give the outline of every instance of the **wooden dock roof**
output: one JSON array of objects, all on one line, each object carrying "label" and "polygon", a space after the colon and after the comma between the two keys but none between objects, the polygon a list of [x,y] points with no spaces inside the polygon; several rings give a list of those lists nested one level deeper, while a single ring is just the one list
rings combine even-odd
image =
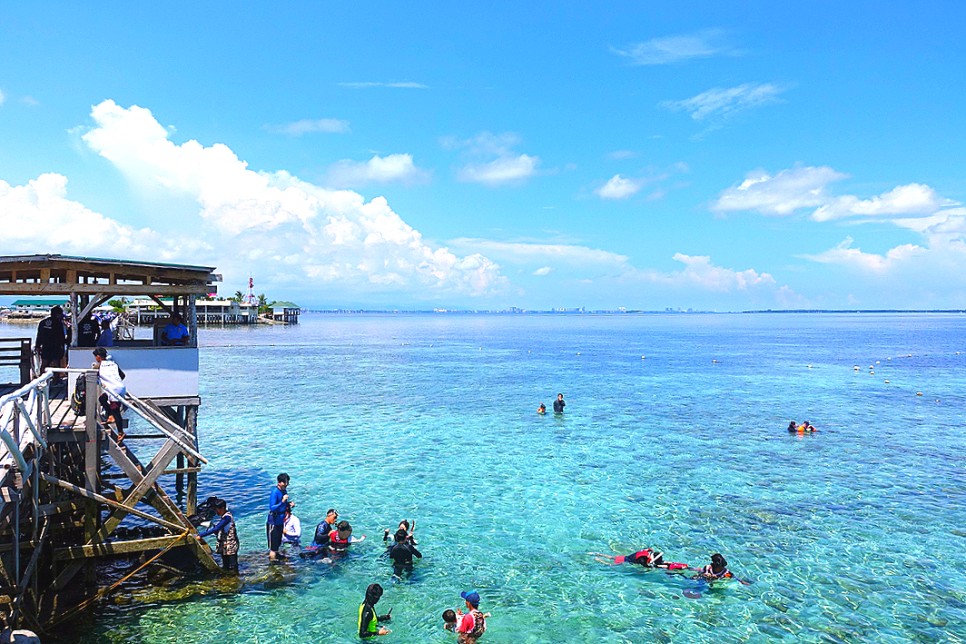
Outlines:
[{"label": "wooden dock roof", "polygon": [[71,294],[110,295],[207,295],[216,291],[215,283],[221,281],[221,276],[213,272],[213,267],[113,259],[68,256],[56,254],[38,255],[0,256],[0,295],[67,295]]}]

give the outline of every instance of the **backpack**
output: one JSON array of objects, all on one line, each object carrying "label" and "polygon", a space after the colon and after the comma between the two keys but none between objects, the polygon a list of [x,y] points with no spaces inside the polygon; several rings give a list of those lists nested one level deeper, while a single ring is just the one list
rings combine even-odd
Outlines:
[{"label": "backpack", "polygon": [[70,400],[70,407],[74,414],[79,417],[86,415],[86,378],[82,376],[76,378],[74,390]]}]

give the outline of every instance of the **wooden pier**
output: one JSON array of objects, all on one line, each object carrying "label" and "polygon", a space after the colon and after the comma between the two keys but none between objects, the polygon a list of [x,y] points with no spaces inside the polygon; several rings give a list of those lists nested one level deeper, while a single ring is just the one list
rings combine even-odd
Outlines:
[{"label": "wooden pier", "polygon": [[[39,374],[27,339],[0,345],[0,366],[16,364],[19,378],[0,398],[0,608],[11,625],[48,633],[92,605],[110,589],[99,588],[94,566],[100,558],[139,555],[144,559],[128,577],[150,567],[160,556],[176,548],[190,554],[195,567],[217,573],[220,569],[188,518],[197,508],[197,478],[205,459],[198,448],[198,362],[195,297],[213,292],[218,278],[210,268],[47,255],[0,257],[0,295],[69,295],[74,328],[95,307],[118,295],[146,295],[189,321],[190,341],[184,346],[159,346],[157,336],[120,342],[109,350],[126,374],[125,423],[135,419],[122,443],[100,418],[98,372],[91,369],[92,347],[79,347],[75,331],[69,351],[70,367]],[[175,476],[175,487],[184,494],[183,507],[170,497],[159,483],[164,476]],[[70,408],[76,381],[86,393],[83,409]]]}]

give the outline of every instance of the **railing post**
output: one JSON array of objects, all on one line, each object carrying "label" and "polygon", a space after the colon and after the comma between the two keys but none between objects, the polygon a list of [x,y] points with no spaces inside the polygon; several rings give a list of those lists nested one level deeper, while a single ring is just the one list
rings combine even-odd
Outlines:
[{"label": "railing post", "polygon": [[20,363],[19,367],[20,371],[20,386],[24,386],[32,380],[31,376],[32,356],[31,343],[30,339],[21,339]]}]

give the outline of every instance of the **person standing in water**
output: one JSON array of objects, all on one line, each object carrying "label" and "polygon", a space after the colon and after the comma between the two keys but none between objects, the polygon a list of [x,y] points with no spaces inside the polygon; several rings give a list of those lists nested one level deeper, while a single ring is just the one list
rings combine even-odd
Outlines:
[{"label": "person standing in water", "polygon": [[557,398],[553,404],[554,413],[561,414],[564,412],[564,408],[566,405],[563,394],[558,392]]},{"label": "person standing in water", "polygon": [[289,500],[287,490],[290,480],[288,473],[280,473],[277,477],[277,486],[271,491],[269,502],[269,512],[266,527],[266,531],[269,548],[269,559],[274,562],[278,557],[284,531],[285,510],[294,507],[295,503]]}]

